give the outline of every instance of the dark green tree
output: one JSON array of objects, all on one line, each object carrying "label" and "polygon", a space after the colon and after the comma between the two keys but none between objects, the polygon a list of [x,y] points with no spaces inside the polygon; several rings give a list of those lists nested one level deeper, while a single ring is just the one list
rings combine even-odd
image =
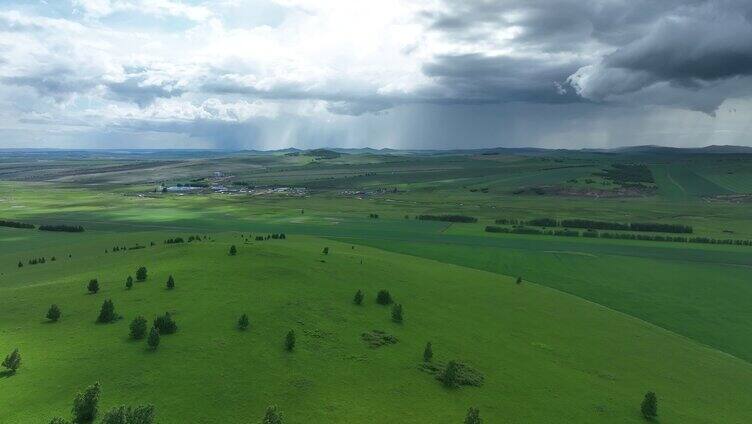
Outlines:
[{"label": "dark green tree", "polygon": [[424,362],[431,362],[433,357],[432,347],[432,343],[431,342],[427,342],[427,343],[424,350],[423,357]]},{"label": "dark green tree", "polygon": [[96,417],[101,388],[99,382],[97,382],[86,388],[83,392],[79,392],[74,399],[72,411],[73,417],[73,423],[78,424],[92,423]]},{"label": "dark green tree", "polygon": [[322,251],[322,252],[324,255],[328,255],[329,251],[329,248],[328,247],[324,247]]},{"label": "dark green tree", "polygon": [[364,295],[362,291],[360,290],[358,290],[355,295],[353,300],[356,305],[361,305],[363,301],[364,297]]},{"label": "dark green tree", "polygon": [[378,292],[376,300],[378,304],[385,305],[392,304],[393,300],[389,292],[390,291],[384,290],[383,289]]},{"label": "dark green tree", "polygon": [[133,285],[133,280],[132,276],[128,276],[126,280],[126,281],[125,285],[127,289],[131,289]]},{"label": "dark green tree", "polygon": [[46,318],[53,322],[58,322],[61,316],[61,311],[59,307],[55,304],[52,304],[48,310],[47,315],[46,313]]},{"label": "dark green tree", "polygon": [[130,338],[137,340],[143,339],[146,335],[147,327],[147,320],[142,316],[138,316],[134,318],[130,325]]},{"label": "dark green tree", "polygon": [[247,315],[248,314],[243,313],[240,317],[238,321],[238,328],[241,330],[245,330],[248,328],[249,324],[249,319]]},{"label": "dark green tree", "polygon": [[296,339],[294,330],[290,330],[287,334],[285,340],[285,349],[289,351],[291,351],[295,348]]},{"label": "dark green tree", "polygon": [[523,280],[522,281],[522,277],[518,277],[516,281],[517,284],[521,284]]},{"label": "dark green tree", "polygon": [[402,323],[403,319],[403,309],[401,304],[394,304],[392,307],[391,316],[393,321],[397,323]]},{"label": "dark green tree", "polygon": [[459,365],[454,361],[450,361],[446,366],[444,371],[441,377],[443,384],[447,387],[453,388],[458,386],[459,369]]},{"label": "dark green tree", "polygon": [[161,316],[157,316],[153,322],[153,326],[158,329],[160,334],[174,334],[177,330],[177,326],[170,313],[165,311],[165,314]]},{"label": "dark green tree", "polygon": [[657,397],[655,393],[651,391],[646,393],[644,398],[641,404],[641,411],[645,419],[651,420],[655,419],[658,415],[657,407],[658,409],[657,401]]},{"label": "dark green tree", "polygon": [[137,269],[136,274],[136,280],[140,282],[142,282],[146,280],[148,276],[148,273],[146,267],[142,266]]},{"label": "dark green tree", "polygon": [[284,422],[282,413],[277,406],[274,405],[267,407],[262,423],[263,424],[283,424]]},{"label": "dark green tree", "polygon": [[114,303],[109,298],[103,302],[97,321],[99,323],[110,323],[116,320],[118,317],[115,311]]},{"label": "dark green tree", "polygon": [[20,260],[18,263],[18,268],[24,267],[23,266],[23,264]]},{"label": "dark green tree", "polygon": [[88,291],[93,294],[97,293],[99,290],[99,284],[97,279],[91,279],[88,284],[87,287]]},{"label": "dark green tree", "polygon": [[229,250],[229,255],[231,256],[235,256],[237,253],[237,249],[235,245],[232,245]]},{"label": "dark green tree", "polygon": [[466,417],[464,421],[464,424],[482,424],[482,420],[480,417],[479,410],[478,408],[474,408],[470,407],[468,411]]},{"label": "dark green tree", "polygon": [[159,331],[156,327],[152,327],[149,334],[147,341],[147,343],[150,349],[155,350],[156,350],[160,342],[160,333]]},{"label": "dark green tree", "polygon": [[169,275],[168,279],[166,283],[166,288],[170,290],[174,289],[175,285],[174,279],[172,275]]},{"label": "dark green tree", "polygon": [[11,373],[15,373],[20,366],[21,362],[21,355],[16,347],[10,354],[6,356],[2,363],[2,366],[7,369]]},{"label": "dark green tree", "polygon": [[121,406],[110,409],[103,418],[100,424],[153,424],[155,420],[155,410],[153,405],[142,405],[134,407],[126,406]]}]

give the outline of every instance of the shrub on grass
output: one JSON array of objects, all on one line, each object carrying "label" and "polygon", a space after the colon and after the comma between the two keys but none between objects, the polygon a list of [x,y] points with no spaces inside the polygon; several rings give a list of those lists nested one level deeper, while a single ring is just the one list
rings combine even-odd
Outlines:
[{"label": "shrub on grass", "polygon": [[363,301],[364,297],[364,295],[361,290],[358,290],[355,295],[353,300],[356,305],[361,305]]},{"label": "shrub on grass", "polygon": [[18,268],[22,268],[23,266],[23,264],[20,260],[18,263]]},{"label": "shrub on grass", "polygon": [[88,284],[87,288],[90,293],[94,294],[98,292],[100,287],[97,279],[91,279]]},{"label": "shrub on grass", "polygon": [[130,338],[137,340],[143,339],[146,335],[147,327],[147,320],[142,316],[138,316],[134,318],[130,325]]},{"label": "shrub on grass", "polygon": [[152,327],[149,334],[147,341],[148,346],[152,350],[156,350],[160,342],[160,334],[159,330],[155,327]]},{"label": "shrub on grass", "polygon": [[249,324],[249,319],[247,315],[248,314],[243,313],[240,317],[238,321],[238,328],[241,330],[245,330],[248,328]]},{"label": "shrub on grass", "polygon": [[175,288],[175,284],[174,279],[172,275],[169,275],[168,279],[166,283],[166,288],[169,290],[171,290]]},{"label": "shrub on grass", "polygon": [[11,373],[15,373],[20,366],[21,362],[21,355],[16,347],[10,354],[6,356],[2,363],[2,366],[7,369]]},{"label": "shrub on grass", "polygon": [[99,323],[110,323],[116,320],[118,317],[115,311],[114,303],[109,298],[103,302],[97,321]]},{"label": "shrub on grass", "polygon": [[153,326],[158,329],[160,334],[174,334],[177,330],[177,326],[175,322],[171,316],[169,312],[165,312],[165,314],[161,316],[156,317],[153,323]]},{"label": "shrub on grass", "polygon": [[327,255],[328,255],[329,251],[329,248],[328,247],[324,247],[322,251],[322,254]]},{"label": "shrub on grass", "polygon": [[154,423],[155,417],[155,410],[153,405],[141,405],[134,408],[129,406],[121,406],[110,409],[103,418],[101,424],[150,424]]},{"label": "shrub on grass", "polygon": [[389,292],[390,291],[384,290],[383,289],[378,292],[376,300],[378,304],[385,305],[392,304],[393,300]]},{"label": "shrub on grass", "polygon": [[394,304],[392,307],[391,316],[393,321],[397,323],[402,323],[403,319],[403,312],[402,305],[400,304]]},{"label": "shrub on grass", "polygon": [[127,289],[131,289],[133,285],[133,280],[132,276],[128,276],[126,280],[126,281],[125,285]]},{"label": "shrub on grass", "polygon": [[56,304],[52,304],[48,310],[47,315],[46,313],[46,318],[53,322],[57,322],[60,318],[61,314],[61,310],[60,309]]},{"label": "shrub on grass", "polygon": [[427,343],[424,350],[423,357],[424,362],[431,362],[433,357],[432,347],[432,343],[431,342],[427,342]]},{"label": "shrub on grass", "polygon": [[78,424],[91,423],[96,416],[101,389],[99,382],[97,382],[86,388],[83,392],[79,392],[75,397],[72,410],[73,416],[73,423]]},{"label": "shrub on grass", "polygon": [[285,348],[287,351],[291,351],[295,348],[296,339],[294,330],[290,330],[287,334],[285,340]]},{"label": "shrub on grass", "polygon": [[441,380],[446,387],[454,388],[459,385],[458,381],[459,367],[455,361],[450,361],[445,368],[444,372],[441,376]]},{"label": "shrub on grass", "polygon": [[464,424],[482,424],[482,420],[480,417],[478,408],[474,408],[470,407],[468,411],[465,420],[464,419]]},{"label": "shrub on grass", "polygon": [[237,253],[237,249],[235,245],[232,245],[229,250],[229,255],[231,256],[235,256]]},{"label": "shrub on grass", "polygon": [[652,420],[656,418],[658,414],[657,409],[657,398],[655,393],[651,391],[646,393],[644,398],[641,404],[641,412],[644,417],[649,420]]},{"label": "shrub on grass", "polygon": [[148,276],[148,272],[146,267],[142,266],[137,269],[136,276],[136,280],[140,282],[142,282],[146,280]]},{"label": "shrub on grass", "polygon": [[283,424],[283,417],[282,413],[277,406],[272,405],[272,406],[267,407],[264,418],[263,419],[262,424]]},{"label": "shrub on grass", "polygon": [[516,281],[517,284],[521,284],[523,280],[522,281],[522,277],[518,277]]},{"label": "shrub on grass", "polygon": [[48,423],[51,424],[70,424],[70,422],[60,417],[55,417]]}]

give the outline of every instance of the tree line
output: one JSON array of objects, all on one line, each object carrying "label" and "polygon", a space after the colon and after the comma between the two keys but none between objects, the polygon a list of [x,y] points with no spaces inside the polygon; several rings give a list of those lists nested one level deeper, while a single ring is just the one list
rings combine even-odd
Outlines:
[{"label": "tree line", "polygon": [[429,215],[425,214],[416,216],[416,219],[421,220],[439,221],[448,222],[471,223],[477,222],[477,218],[469,216],[463,215],[447,215],[449,214],[441,215]]},{"label": "tree line", "polygon": [[55,225],[40,225],[39,230],[43,231],[64,232],[83,232],[85,231],[84,227],[80,226],[69,225],[61,224]]},{"label": "tree line", "polygon": [[622,223],[580,219],[567,219],[559,220],[552,218],[536,218],[528,220],[504,219],[496,219],[494,223],[502,225],[518,225],[522,226],[526,225],[540,227],[564,227],[584,229],[647,232],[658,232],[684,234],[689,234],[693,233],[693,227],[687,225],[645,222],[637,223]]},{"label": "tree line", "polygon": [[23,229],[33,229],[36,227],[32,224],[30,224],[16,221],[12,221],[0,220],[0,227],[20,228]]}]

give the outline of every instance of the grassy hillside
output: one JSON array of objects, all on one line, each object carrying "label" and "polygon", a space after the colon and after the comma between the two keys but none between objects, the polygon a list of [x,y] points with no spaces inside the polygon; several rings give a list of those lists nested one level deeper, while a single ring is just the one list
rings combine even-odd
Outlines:
[{"label": "grassy hillside", "polygon": [[[248,244],[236,233],[215,235],[215,241],[154,247],[126,252],[103,253],[114,244],[148,243],[176,235],[171,233],[80,234],[59,244],[60,235],[17,232],[16,243],[27,252],[68,251],[73,257],[20,269],[3,262],[0,284],[0,337],[4,351],[18,346],[25,362],[16,375],[0,378],[0,404],[14,406],[0,410],[1,422],[43,422],[55,415],[67,415],[74,392],[97,380],[103,384],[103,408],[123,403],[151,402],[157,406],[160,422],[256,422],[268,404],[279,404],[292,423],[461,422],[467,407],[478,406],[487,422],[641,422],[638,406],[644,391],[655,390],[660,398],[662,423],[742,422],[752,411],[743,400],[752,376],[752,366],[651,325],[578,298],[531,283],[515,284],[513,278],[374,249],[301,236]],[[486,382],[481,387],[445,388],[429,374],[418,370],[424,343],[432,340],[436,362],[459,358],[482,373]],[[148,351],[144,343],[128,340],[128,323],[138,313],[150,318],[164,311],[172,311],[180,330],[164,337],[156,352]],[[374,304],[375,291],[387,287],[406,312],[403,324],[390,321],[388,308]],[[398,344],[372,349],[360,340],[360,334],[378,328],[399,337]],[[125,318],[112,324],[94,324],[99,306],[108,297]],[[123,280],[141,264],[149,268],[149,279],[127,291]],[[64,315],[59,323],[46,324],[43,315],[51,302],[60,305]],[[294,353],[283,351],[283,336],[290,328],[296,331],[299,342]],[[248,312],[252,324],[247,332],[238,331],[234,324],[241,313]],[[85,282],[96,276],[104,286],[97,295],[86,294]],[[352,296],[358,288],[367,293],[363,307],[352,304]],[[168,292],[163,285],[170,273],[176,278],[176,289]],[[230,243],[239,245],[238,256],[227,256]],[[320,253],[324,246],[330,247],[330,255]]]}]

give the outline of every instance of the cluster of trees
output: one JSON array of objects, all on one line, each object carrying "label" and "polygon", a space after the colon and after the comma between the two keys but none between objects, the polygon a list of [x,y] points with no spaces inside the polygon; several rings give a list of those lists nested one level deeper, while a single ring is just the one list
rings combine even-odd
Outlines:
[{"label": "cluster of trees", "polygon": [[[97,382],[75,395],[73,403],[72,412],[72,423],[77,424],[83,424],[92,423],[96,417],[99,411],[99,404],[101,393],[101,384]],[[114,407],[106,412],[102,419],[101,424],[154,424],[156,415],[155,409],[153,405],[141,405],[134,407],[122,405]],[[48,424],[69,424],[71,422],[60,417],[55,417]]]},{"label": "cluster of trees", "polygon": [[[403,319],[403,309],[402,305],[398,303],[394,304],[391,294],[386,290],[382,289],[377,293],[376,302],[381,305],[388,305],[392,304],[391,315],[392,320],[397,323],[402,323]],[[353,302],[357,305],[362,305],[364,298],[364,294],[362,290],[358,290],[355,294],[353,298]]]},{"label": "cluster of trees", "polygon": [[266,236],[261,235],[257,236],[255,236],[255,241],[263,241],[271,239],[286,239],[286,237],[285,233],[275,233],[271,234],[267,234]]},{"label": "cluster of trees", "polygon": [[192,235],[188,237],[188,242],[199,241],[208,239],[207,238],[207,236],[205,234],[203,237],[199,235]]},{"label": "cluster of trees", "polygon": [[164,241],[164,244],[172,244],[183,243],[186,241],[181,237],[177,237],[173,238],[170,238]]},{"label": "cluster of trees", "polygon": [[678,224],[656,223],[647,222],[639,223],[622,223],[581,219],[569,219],[557,220],[553,218],[537,218],[528,220],[504,219],[495,220],[496,224],[522,226],[526,225],[538,227],[558,227],[601,230],[631,231],[640,232],[657,232],[687,234],[691,234],[693,230],[692,226]]},{"label": "cluster of trees", "polygon": [[6,227],[24,229],[33,229],[36,227],[32,224],[25,223],[21,222],[13,221],[0,220],[0,227]]},{"label": "cluster of trees", "polygon": [[439,221],[450,222],[469,223],[473,223],[477,222],[477,218],[469,216],[461,215],[418,215],[415,219],[424,220]]},{"label": "cluster of trees", "polygon": [[153,320],[152,326],[147,335],[147,321],[143,316],[139,315],[133,319],[129,327],[130,331],[129,336],[135,340],[143,340],[146,336],[148,347],[152,350],[156,350],[160,343],[161,339],[161,335],[172,334],[177,331],[177,325],[168,311],[164,315],[158,316]]},{"label": "cluster of trees", "polygon": [[[43,264],[47,261],[45,257],[42,257],[38,258],[33,258],[28,260],[27,263],[29,265]],[[19,260],[18,266],[19,268],[23,267],[23,262]],[[51,261],[55,261],[56,259],[53,255],[50,259]]]},{"label": "cluster of trees", "polygon": [[67,225],[61,224],[56,225],[40,225],[39,230],[45,231],[68,232],[83,232],[85,231],[84,227],[80,226]]},{"label": "cluster of trees", "polygon": [[372,214],[369,214],[369,218],[373,219],[377,219],[379,218],[379,214],[374,213],[370,213]]},{"label": "cluster of trees", "polygon": [[611,165],[612,168],[604,169],[598,173],[594,173],[593,175],[605,178],[609,180],[613,181],[622,185],[629,185],[645,183],[655,183],[649,167],[644,164],[634,164],[616,163]]},{"label": "cluster of trees", "polygon": [[486,226],[484,231],[494,233],[502,233],[559,236],[596,238],[613,239],[634,240],[668,242],[693,243],[748,246],[752,246],[752,240],[730,239],[718,239],[706,237],[693,237],[627,233],[620,233],[600,232],[593,230],[589,230],[582,232],[567,229],[553,230],[546,230],[521,226],[512,227]]}]

